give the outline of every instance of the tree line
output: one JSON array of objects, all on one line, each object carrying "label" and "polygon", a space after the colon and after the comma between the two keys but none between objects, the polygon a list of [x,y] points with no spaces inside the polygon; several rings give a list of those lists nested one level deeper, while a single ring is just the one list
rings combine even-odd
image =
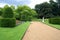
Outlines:
[{"label": "tree line", "polygon": [[[40,4],[36,4],[35,7],[35,9],[32,9],[26,5],[20,6],[22,5],[17,6],[17,8],[14,7],[16,6],[11,5],[10,7],[13,11],[11,12],[13,12],[16,19],[19,20],[24,21],[28,21],[29,19],[29,21],[33,19],[34,18],[40,18],[38,19],[42,18],[42,19],[46,18],[50,18],[58,16],[60,16],[60,0],[57,0],[56,2],[52,0],[48,1],[50,2],[45,2]],[[6,5],[2,8],[0,8],[0,14],[1,18],[3,13],[4,13],[4,9],[7,7],[8,7],[10,6]]]},{"label": "tree line", "polygon": [[[37,12],[38,16],[38,18],[49,18],[53,17],[60,16],[60,0],[57,0],[56,2],[52,0],[48,1],[50,2],[45,2],[40,4],[36,4],[35,7],[35,11]],[[59,4],[59,5],[58,6],[58,4]]]},{"label": "tree line", "polygon": [[[26,5],[21,6],[21,5],[17,6],[17,8],[15,8],[15,6],[12,5],[11,6],[5,5],[3,8],[0,8],[0,17],[2,17],[4,13],[7,15],[7,18],[10,15],[10,13],[13,13],[14,16],[17,20],[20,20],[20,21],[31,21],[33,18],[35,18],[37,15],[36,11],[33,10],[29,7]],[[5,11],[5,8],[7,8],[7,10]],[[11,11],[9,11],[11,9]],[[11,17],[12,15],[10,17]],[[4,11],[5,11],[5,12]],[[6,13],[5,12],[6,12]]]}]

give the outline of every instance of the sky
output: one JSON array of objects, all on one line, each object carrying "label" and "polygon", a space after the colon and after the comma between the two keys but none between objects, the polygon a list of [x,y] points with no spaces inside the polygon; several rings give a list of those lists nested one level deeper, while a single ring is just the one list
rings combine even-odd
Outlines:
[{"label": "sky", "polygon": [[[0,7],[5,7],[3,6],[7,4],[10,5],[15,5],[13,6],[22,5],[27,5],[32,8],[34,8],[35,5],[38,4],[45,2],[49,2],[49,0],[0,0]],[[54,1],[55,1],[56,0],[54,0]]]}]

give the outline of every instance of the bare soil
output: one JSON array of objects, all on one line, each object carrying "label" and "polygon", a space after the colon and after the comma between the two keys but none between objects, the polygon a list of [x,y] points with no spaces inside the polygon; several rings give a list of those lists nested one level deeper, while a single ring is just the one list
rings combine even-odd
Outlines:
[{"label": "bare soil", "polygon": [[40,22],[31,22],[31,24],[26,32],[26,33],[22,40],[60,40],[60,30],[54,28]]},{"label": "bare soil", "polygon": [[16,20],[16,24],[17,24],[21,21],[18,20]]}]

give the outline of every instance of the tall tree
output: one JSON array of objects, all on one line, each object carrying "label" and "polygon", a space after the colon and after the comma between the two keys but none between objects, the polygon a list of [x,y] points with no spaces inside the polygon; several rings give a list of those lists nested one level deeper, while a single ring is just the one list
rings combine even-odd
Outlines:
[{"label": "tall tree", "polygon": [[57,11],[58,13],[58,6],[57,2],[55,2],[52,0],[48,1],[50,2],[50,5],[52,10],[52,14],[56,16],[58,15]]},{"label": "tall tree", "polygon": [[18,6],[18,8],[16,10],[19,16],[18,18],[22,21],[27,21],[32,20],[32,19],[36,14],[36,12],[29,7],[25,5],[23,6]]},{"label": "tall tree", "polygon": [[3,8],[0,8],[0,17],[3,13]]},{"label": "tall tree", "polygon": [[38,5],[35,5],[35,11],[36,11],[38,16],[36,17],[40,18],[40,4],[36,4]]},{"label": "tall tree", "polygon": [[56,0],[58,4],[60,4],[60,0]]},{"label": "tall tree", "polygon": [[51,13],[52,9],[51,11],[50,4],[46,2],[44,2],[44,3],[36,5],[35,8],[37,10],[39,18],[40,17],[42,17],[43,20],[41,21],[44,22],[44,19],[47,14]]},{"label": "tall tree", "polygon": [[12,5],[10,6],[13,11],[15,11],[15,6]]},{"label": "tall tree", "polygon": [[58,14],[60,17],[60,0],[56,0],[58,4]]}]

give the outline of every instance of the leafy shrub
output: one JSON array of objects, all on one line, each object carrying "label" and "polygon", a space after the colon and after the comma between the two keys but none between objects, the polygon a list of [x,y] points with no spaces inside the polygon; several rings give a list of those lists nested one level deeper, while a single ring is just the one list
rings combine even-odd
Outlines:
[{"label": "leafy shrub", "polygon": [[34,18],[36,14],[36,12],[31,10],[30,11],[28,10],[23,10],[19,15],[20,15],[20,20],[23,21],[31,21],[33,17]]},{"label": "leafy shrub", "polygon": [[16,23],[16,19],[14,18],[0,18],[0,26],[3,27],[15,27]]},{"label": "leafy shrub", "polygon": [[3,13],[0,9],[0,17]]},{"label": "leafy shrub", "polygon": [[29,7],[25,5],[23,6],[18,6],[16,10],[16,14],[17,12],[19,16],[17,16],[15,17],[21,21],[29,21],[33,19],[31,18],[35,18],[37,14],[36,11],[33,10]]},{"label": "leafy shrub", "polygon": [[4,18],[13,18],[14,16],[13,10],[9,7],[5,7],[7,8],[4,8],[4,11],[2,15]]},{"label": "leafy shrub", "polygon": [[15,14],[15,18],[18,20],[20,20],[19,13],[13,13]]},{"label": "leafy shrub", "polygon": [[54,24],[60,24],[60,18],[56,18],[58,17],[54,18],[50,18],[49,20],[49,23]]}]

